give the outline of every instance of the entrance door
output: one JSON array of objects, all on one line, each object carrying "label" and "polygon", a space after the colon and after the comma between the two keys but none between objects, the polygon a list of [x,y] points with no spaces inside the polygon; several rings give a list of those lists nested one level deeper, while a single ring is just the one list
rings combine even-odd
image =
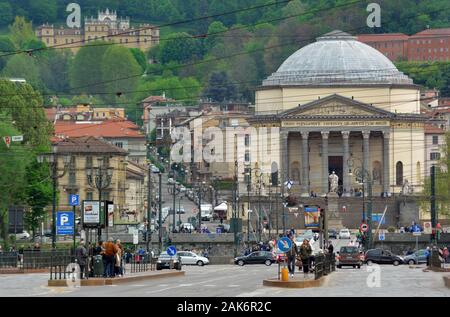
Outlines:
[{"label": "entrance door", "polygon": [[340,191],[342,189],[343,181],[343,156],[329,156],[329,160],[328,164],[329,168],[329,174],[330,174],[334,171],[337,176],[338,174],[339,180],[339,185]]}]

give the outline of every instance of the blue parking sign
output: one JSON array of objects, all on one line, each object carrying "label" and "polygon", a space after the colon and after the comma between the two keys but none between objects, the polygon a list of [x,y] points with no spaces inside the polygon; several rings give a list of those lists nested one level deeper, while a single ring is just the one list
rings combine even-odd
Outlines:
[{"label": "blue parking sign", "polygon": [[72,206],[79,206],[79,195],[70,195],[69,198],[69,205]]},{"label": "blue parking sign", "polygon": [[56,234],[59,235],[73,235],[74,231],[74,213],[72,212],[59,212],[57,213]]}]

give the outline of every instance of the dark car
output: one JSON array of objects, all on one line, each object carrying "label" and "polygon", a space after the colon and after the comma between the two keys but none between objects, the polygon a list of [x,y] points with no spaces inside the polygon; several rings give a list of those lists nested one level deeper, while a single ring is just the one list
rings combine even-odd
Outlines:
[{"label": "dark car", "polygon": [[272,252],[266,251],[255,251],[257,252],[253,252],[246,256],[241,256],[234,259],[234,263],[238,265],[242,266],[246,264],[264,264],[268,266],[269,266],[273,263],[276,262],[276,258],[274,254]]},{"label": "dark car", "polygon": [[397,255],[392,254],[390,251],[381,249],[371,249],[366,252],[365,257],[365,261],[369,266],[373,263],[382,264],[392,264],[395,266],[399,265],[404,263],[404,259],[401,257]]},{"label": "dark car", "polygon": [[339,252],[337,252],[337,261],[336,265],[339,269],[343,266],[352,266],[353,268],[358,267],[358,269],[361,267],[363,259],[360,251],[358,247],[348,246],[343,246],[345,247],[341,247]]},{"label": "dark car", "polygon": [[338,233],[335,229],[329,229],[328,232],[328,237],[330,238],[337,239]]},{"label": "dark car", "polygon": [[175,256],[171,256],[166,252],[162,252],[159,256],[157,260],[156,269],[159,270],[166,269],[170,269],[172,268],[177,270],[181,270],[182,266],[181,259],[179,255],[180,254],[173,255]]}]

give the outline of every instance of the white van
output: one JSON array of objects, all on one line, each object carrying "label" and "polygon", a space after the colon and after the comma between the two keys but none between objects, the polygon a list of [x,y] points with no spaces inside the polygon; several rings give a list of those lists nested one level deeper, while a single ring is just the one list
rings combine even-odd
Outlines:
[{"label": "white van", "polygon": [[213,206],[210,204],[201,204],[200,209],[201,207],[201,213],[202,221],[209,221],[212,219],[213,215]]}]

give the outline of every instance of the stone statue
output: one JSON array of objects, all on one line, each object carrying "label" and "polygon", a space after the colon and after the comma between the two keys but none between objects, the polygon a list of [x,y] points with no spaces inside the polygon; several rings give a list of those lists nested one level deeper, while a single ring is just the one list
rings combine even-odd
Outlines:
[{"label": "stone statue", "polygon": [[338,186],[339,178],[335,173],[333,170],[332,174],[329,175],[330,189],[330,193],[337,193],[338,191]]},{"label": "stone statue", "polygon": [[402,186],[402,193],[403,195],[407,195],[410,194],[411,190],[409,183],[407,179],[406,178]]}]

